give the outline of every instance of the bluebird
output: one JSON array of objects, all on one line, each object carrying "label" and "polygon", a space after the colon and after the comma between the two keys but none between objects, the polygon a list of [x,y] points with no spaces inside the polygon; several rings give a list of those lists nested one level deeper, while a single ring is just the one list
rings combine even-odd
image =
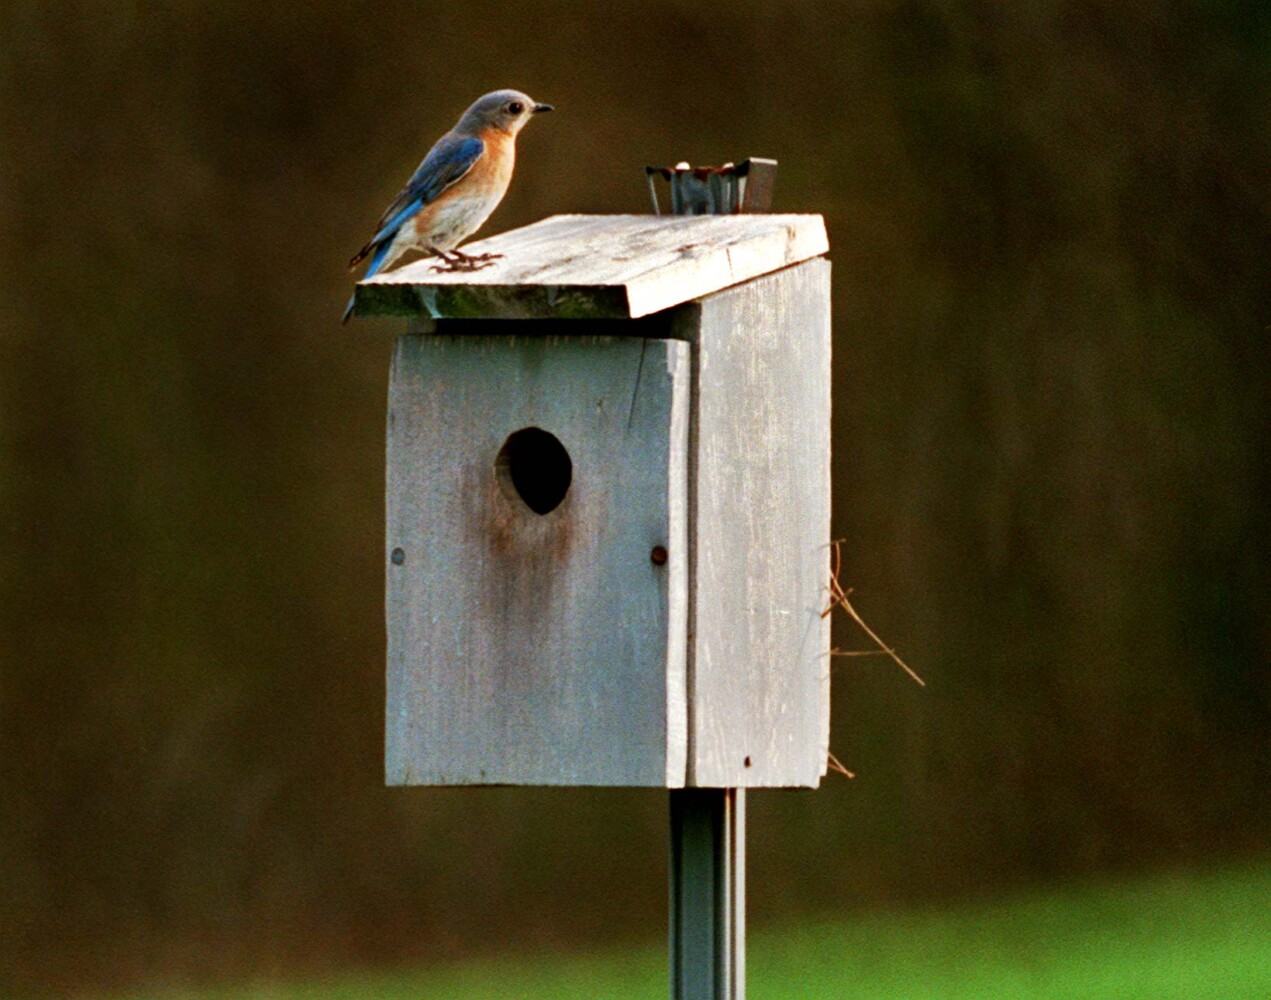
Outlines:
[{"label": "bluebird", "polygon": [[[350,261],[351,269],[370,256],[364,279],[386,268],[412,248],[440,257],[444,264],[435,270],[474,270],[488,265],[498,254],[466,255],[455,248],[479,228],[502,200],[513,174],[516,136],[533,115],[553,110],[551,105],[536,102],[520,91],[505,89],[483,95],[467,109],[455,127],[435,143],[412,176],[382,216],[374,235]],[[342,319],[347,322],[353,311],[355,300],[351,297]]]}]

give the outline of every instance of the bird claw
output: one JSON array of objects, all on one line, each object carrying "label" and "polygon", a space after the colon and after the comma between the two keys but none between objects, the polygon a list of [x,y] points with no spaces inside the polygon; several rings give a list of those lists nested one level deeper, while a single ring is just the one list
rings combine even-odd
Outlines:
[{"label": "bird claw", "polygon": [[493,261],[483,261],[476,259],[466,260],[447,260],[441,264],[434,264],[431,269],[435,273],[473,272],[493,265]]},{"label": "bird claw", "polygon": [[495,259],[501,258],[503,254],[485,253],[478,255],[465,254],[458,251],[451,251],[449,257],[441,255],[443,263],[433,265],[432,270],[438,273],[471,272],[491,266]]}]

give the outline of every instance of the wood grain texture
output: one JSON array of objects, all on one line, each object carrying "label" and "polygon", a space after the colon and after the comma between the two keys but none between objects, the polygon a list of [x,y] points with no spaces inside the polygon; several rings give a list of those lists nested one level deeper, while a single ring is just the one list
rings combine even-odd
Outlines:
[{"label": "wood grain texture", "polygon": [[819,617],[826,598],[830,508],[830,264],[820,258],[704,299],[696,319],[695,364],[690,501],[692,543],[689,784],[704,787],[815,786],[826,769],[829,726],[829,620]]},{"label": "wood grain texture", "polygon": [[[437,335],[399,337],[390,384],[386,546],[388,657],[386,761],[388,784],[683,785],[687,751],[687,453],[689,397],[689,344],[644,338],[459,336]],[[510,433],[530,426],[559,438],[572,460],[572,482],[561,506],[541,516],[529,509],[497,467],[497,455]],[[665,565],[655,565],[649,554],[659,544],[669,551]]]},{"label": "wood grain texture", "polygon": [[503,254],[491,266],[472,272],[437,272],[432,259],[422,259],[363,281],[356,288],[356,315],[400,314],[450,318],[636,318],[670,308],[823,254],[829,249],[823,219],[818,215],[757,214],[695,217],[561,215],[465,246],[465,252]]}]

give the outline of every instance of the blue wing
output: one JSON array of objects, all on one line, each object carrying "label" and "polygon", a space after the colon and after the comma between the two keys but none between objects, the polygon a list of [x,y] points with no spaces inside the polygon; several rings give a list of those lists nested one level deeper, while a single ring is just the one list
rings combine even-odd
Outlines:
[{"label": "blue wing", "polygon": [[[375,234],[350,262],[350,267],[354,267],[363,259],[391,241],[403,224],[423,207],[433,201],[447,188],[465,176],[484,152],[485,146],[481,139],[448,133],[432,147],[406,185],[390,205],[377,225]],[[374,260],[366,275],[374,273],[376,261]]]}]

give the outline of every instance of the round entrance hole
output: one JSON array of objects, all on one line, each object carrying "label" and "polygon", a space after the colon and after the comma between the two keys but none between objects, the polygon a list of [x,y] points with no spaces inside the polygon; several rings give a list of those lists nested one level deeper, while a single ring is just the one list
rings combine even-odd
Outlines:
[{"label": "round entrance hole", "polygon": [[557,508],[565,498],[572,481],[572,463],[567,451],[555,436],[537,427],[528,427],[510,434],[496,457],[496,472],[507,493],[519,497],[535,514],[544,515]]}]

